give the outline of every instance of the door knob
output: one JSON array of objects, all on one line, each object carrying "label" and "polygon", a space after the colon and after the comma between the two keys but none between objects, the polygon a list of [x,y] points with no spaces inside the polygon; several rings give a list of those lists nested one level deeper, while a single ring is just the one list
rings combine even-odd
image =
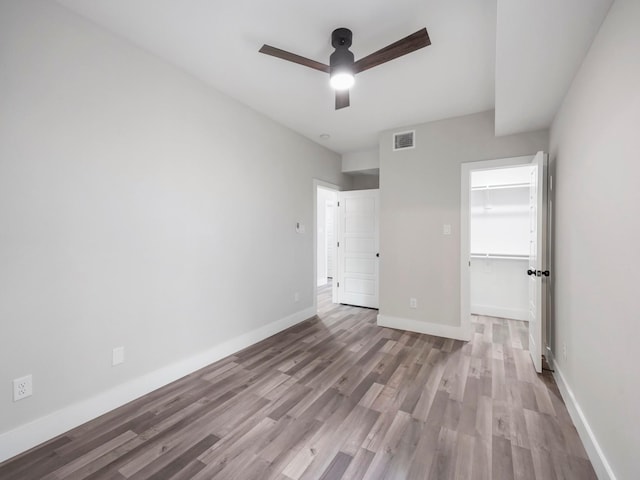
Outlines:
[{"label": "door knob", "polygon": [[379,258],[380,254],[378,253],[376,253],[376,257]]},{"label": "door knob", "polygon": [[527,271],[527,275],[531,276],[531,275],[535,276],[536,275],[536,271],[534,270],[528,269]]}]

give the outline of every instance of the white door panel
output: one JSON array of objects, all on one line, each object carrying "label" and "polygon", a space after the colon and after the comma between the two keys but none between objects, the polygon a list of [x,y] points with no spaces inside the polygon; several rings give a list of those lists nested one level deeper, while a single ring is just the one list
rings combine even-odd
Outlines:
[{"label": "white door panel", "polygon": [[342,303],[372,308],[378,308],[378,285],[379,213],[379,190],[360,190],[362,191],[339,192],[338,221],[338,246],[337,250],[338,270],[338,302]]},{"label": "white door panel", "polygon": [[528,273],[529,277],[529,349],[535,369],[539,374],[542,370],[543,327],[545,308],[545,301],[543,283],[546,277],[542,274],[546,271],[546,233],[547,193],[546,189],[547,167],[547,154],[538,151],[532,162],[530,190],[530,244]]},{"label": "white door panel", "polygon": [[346,279],[344,283],[344,290],[345,294],[350,295],[361,295],[372,296],[376,294],[375,289],[376,285],[375,282],[367,279],[357,278],[352,277]]},{"label": "white door panel", "polygon": [[346,226],[345,235],[354,234],[371,235],[375,233],[375,227],[376,227],[373,216],[375,212],[368,213],[367,216],[361,216],[355,213],[353,207],[350,212],[345,212],[350,218],[350,219]]},{"label": "white door panel", "polygon": [[348,237],[343,240],[343,243],[345,252],[349,254],[360,253],[377,253],[377,249],[376,242],[374,238],[368,238]]},{"label": "white door panel", "polygon": [[345,274],[361,274],[370,275],[375,274],[375,260],[371,259],[347,258],[345,264]]},{"label": "white door panel", "polygon": [[[362,197],[358,198],[358,197],[349,196],[349,202],[345,203],[344,207],[347,215],[351,215],[351,214],[368,216],[376,213],[377,205],[377,194],[375,197],[371,196]],[[364,190],[359,192],[372,192],[375,190]]]}]

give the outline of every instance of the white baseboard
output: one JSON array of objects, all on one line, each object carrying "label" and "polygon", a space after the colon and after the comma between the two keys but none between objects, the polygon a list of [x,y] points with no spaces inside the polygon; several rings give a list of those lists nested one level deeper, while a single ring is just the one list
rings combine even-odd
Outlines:
[{"label": "white baseboard", "polygon": [[310,307],[284,318],[224,342],[208,350],[154,371],[94,396],[68,406],[13,429],[0,434],[0,462],[19,454],[125,404],[236,352],[243,349],[315,315],[315,309]]},{"label": "white baseboard", "polygon": [[426,322],[417,320],[390,316],[380,314],[376,317],[378,326],[386,327],[420,333],[466,341],[471,340],[471,332],[461,326],[456,326]]},{"label": "white baseboard", "polygon": [[528,321],[528,312],[523,309],[519,309],[507,308],[490,305],[485,305],[471,304],[471,314],[481,315],[504,318]]},{"label": "white baseboard", "polygon": [[616,480],[616,477],[601,448],[585,416],[572,391],[554,358],[550,350],[547,349],[547,360],[550,366],[554,371],[554,377],[571,418],[576,428],[599,480]]}]

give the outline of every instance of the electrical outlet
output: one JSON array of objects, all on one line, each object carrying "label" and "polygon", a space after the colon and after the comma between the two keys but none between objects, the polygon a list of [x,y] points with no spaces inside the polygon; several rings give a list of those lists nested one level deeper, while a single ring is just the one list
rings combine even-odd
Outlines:
[{"label": "electrical outlet", "polygon": [[412,298],[409,299],[409,304],[410,308],[415,309],[417,308],[417,299],[412,297]]},{"label": "electrical outlet", "polygon": [[13,380],[13,398],[14,402],[25,398],[31,396],[33,392],[32,375],[28,375],[23,377],[19,378]]},{"label": "electrical outlet", "polygon": [[451,229],[451,225],[449,224],[444,224],[443,227],[443,234],[446,235],[451,235],[452,231]]},{"label": "electrical outlet", "polygon": [[121,347],[117,347],[113,348],[112,359],[112,366],[115,366],[124,363],[124,346],[119,346]]},{"label": "electrical outlet", "polygon": [[563,342],[563,346],[562,351],[563,360],[567,361],[567,349],[566,342]]},{"label": "electrical outlet", "polygon": [[299,302],[299,292],[295,292],[294,295],[294,302]]}]

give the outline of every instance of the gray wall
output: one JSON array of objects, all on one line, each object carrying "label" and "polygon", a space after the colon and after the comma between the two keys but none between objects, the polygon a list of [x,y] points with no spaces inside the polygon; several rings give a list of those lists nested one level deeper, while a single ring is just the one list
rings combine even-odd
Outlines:
[{"label": "gray wall", "polygon": [[[392,131],[384,132],[380,137],[381,236],[380,241],[380,315],[452,326],[460,326],[460,193],[461,163],[531,154],[548,148],[548,131],[498,137],[494,135],[494,112],[489,111],[472,115],[397,129],[393,131],[416,130],[416,148],[397,152],[392,151]],[[450,224],[452,228],[451,236],[443,236],[443,224]],[[409,308],[409,297],[417,298],[417,309]]]},{"label": "gray wall", "polygon": [[352,183],[351,190],[360,190],[375,189],[379,188],[379,175],[361,174],[363,175],[352,175]]},{"label": "gray wall", "polygon": [[342,154],[342,171],[346,173],[351,172],[356,172],[366,170],[375,170],[379,169],[380,162],[378,148],[374,149],[360,151]]},{"label": "gray wall", "polygon": [[[24,0],[0,2],[0,377],[0,433],[277,320],[313,306],[313,177],[347,187],[351,181],[341,174],[341,157],[273,122],[51,2]],[[33,373],[35,396],[16,403],[11,402],[11,378]],[[125,345],[127,362],[116,368],[111,367],[112,347]],[[295,234],[295,221],[305,223],[307,234]],[[292,300],[296,290],[301,295],[298,304]]]},{"label": "gray wall", "polygon": [[[555,323],[553,347],[557,370],[565,380],[617,478],[621,480],[640,478],[640,412],[640,370],[638,356],[638,341],[640,337],[640,310],[638,306],[640,249],[640,1],[616,0],[591,47],[552,126],[550,156],[555,173]],[[566,344],[566,360],[562,354]]]}]

